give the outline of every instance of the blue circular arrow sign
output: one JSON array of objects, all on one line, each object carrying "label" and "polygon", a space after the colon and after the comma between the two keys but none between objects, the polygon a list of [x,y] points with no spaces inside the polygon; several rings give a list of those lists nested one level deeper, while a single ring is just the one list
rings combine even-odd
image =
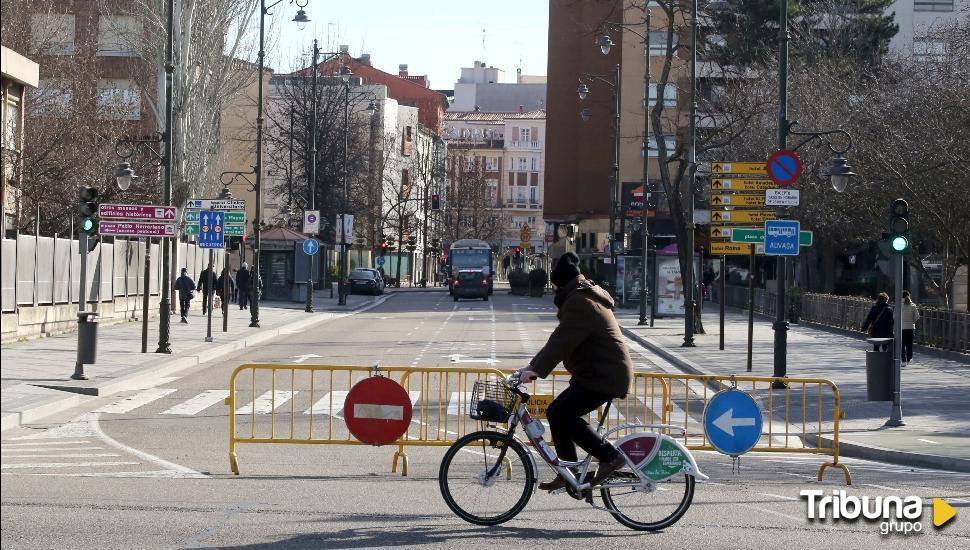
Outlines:
[{"label": "blue circular arrow sign", "polygon": [[319,242],[315,239],[307,239],[303,241],[303,249],[304,253],[311,256],[316,254],[319,249]]},{"label": "blue circular arrow sign", "polygon": [[704,411],[703,420],[704,431],[710,443],[717,451],[730,456],[739,456],[749,451],[757,444],[762,432],[762,413],[754,399],[748,393],[732,388],[717,393],[709,401]]}]

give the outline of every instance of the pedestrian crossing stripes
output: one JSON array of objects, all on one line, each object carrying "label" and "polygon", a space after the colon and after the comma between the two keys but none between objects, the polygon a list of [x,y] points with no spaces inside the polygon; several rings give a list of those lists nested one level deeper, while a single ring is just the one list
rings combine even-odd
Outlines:
[{"label": "pedestrian crossing stripes", "polygon": [[277,390],[275,391],[268,391],[259,396],[256,400],[249,404],[239,408],[236,412],[237,415],[252,414],[260,415],[269,413],[283,404],[289,401],[298,392],[285,390]]},{"label": "pedestrian crossing stripes", "polygon": [[96,413],[124,414],[141,407],[177,391],[176,389],[156,388],[152,388],[133,395],[111,404],[95,410]]},{"label": "pedestrian crossing stripes", "polygon": [[231,393],[227,390],[206,390],[206,391],[178,405],[172,407],[159,414],[174,415],[195,415],[212,406],[225,400]]}]

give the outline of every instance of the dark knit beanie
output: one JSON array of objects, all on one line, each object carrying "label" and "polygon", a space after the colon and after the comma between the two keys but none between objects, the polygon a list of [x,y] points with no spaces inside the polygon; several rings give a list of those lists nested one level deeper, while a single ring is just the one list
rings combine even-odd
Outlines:
[{"label": "dark knit beanie", "polygon": [[559,258],[553,270],[550,277],[551,282],[558,287],[564,286],[581,274],[579,266],[580,259],[574,252],[568,252]]}]

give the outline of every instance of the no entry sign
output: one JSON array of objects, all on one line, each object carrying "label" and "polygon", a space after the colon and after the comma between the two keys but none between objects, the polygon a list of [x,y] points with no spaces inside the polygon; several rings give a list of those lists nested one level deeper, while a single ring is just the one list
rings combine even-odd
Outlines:
[{"label": "no entry sign", "polygon": [[795,152],[785,149],[781,149],[776,151],[770,156],[766,165],[766,171],[771,181],[780,186],[789,186],[795,183],[802,172],[802,165],[801,161]]},{"label": "no entry sign", "polygon": [[393,443],[406,432],[412,417],[412,405],[409,395],[400,384],[386,377],[374,376],[363,380],[354,385],[347,395],[344,407],[344,417],[351,434],[360,441],[372,445],[383,445]]}]

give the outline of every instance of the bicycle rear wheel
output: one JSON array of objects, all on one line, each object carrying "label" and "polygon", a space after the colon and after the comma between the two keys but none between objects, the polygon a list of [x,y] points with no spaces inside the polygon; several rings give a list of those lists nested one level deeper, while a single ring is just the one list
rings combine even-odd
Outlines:
[{"label": "bicycle rear wheel", "polygon": [[615,519],[627,527],[638,530],[656,531],[664,529],[676,523],[686,512],[692,501],[695,485],[695,477],[684,473],[683,477],[677,476],[655,484],[655,490],[651,492],[636,490],[632,487],[601,488],[601,495],[607,508],[613,512]]},{"label": "bicycle rear wheel", "polygon": [[[439,486],[445,502],[454,513],[466,521],[480,525],[497,525],[514,517],[526,506],[534,491],[536,475],[532,462],[521,444],[513,439],[508,445],[508,449],[501,464],[499,457],[505,445],[506,434],[489,431],[483,431],[466,435],[451,446],[443,458],[439,472]],[[498,474],[490,477],[486,474],[494,471]]]}]

